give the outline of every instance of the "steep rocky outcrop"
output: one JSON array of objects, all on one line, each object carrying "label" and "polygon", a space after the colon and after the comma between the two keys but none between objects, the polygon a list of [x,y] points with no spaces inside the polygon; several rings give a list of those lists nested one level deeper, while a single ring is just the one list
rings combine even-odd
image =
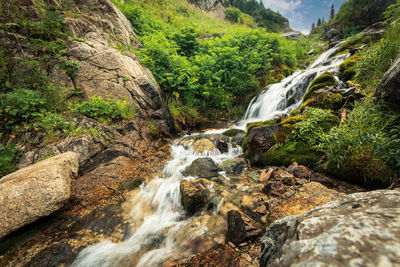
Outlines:
[{"label": "steep rocky outcrop", "polygon": [[400,111],[400,56],[394,62],[390,69],[386,72],[380,83],[377,88],[376,93],[377,97],[384,100],[393,106],[396,110]]},{"label": "steep rocky outcrop", "polygon": [[76,177],[78,170],[78,161],[76,153],[68,152],[40,162],[3,177],[0,181],[0,238],[25,225],[35,221],[41,217],[47,216],[61,208],[69,200],[71,193],[71,179]]},{"label": "steep rocky outcrop", "polygon": [[355,264],[365,266],[391,266],[400,264],[400,191],[382,190],[363,193],[358,193],[347,196],[341,200],[329,203],[311,210],[302,215],[287,217],[272,224],[264,237],[263,248],[260,259],[260,266],[290,266],[294,265],[321,266],[339,266]]}]

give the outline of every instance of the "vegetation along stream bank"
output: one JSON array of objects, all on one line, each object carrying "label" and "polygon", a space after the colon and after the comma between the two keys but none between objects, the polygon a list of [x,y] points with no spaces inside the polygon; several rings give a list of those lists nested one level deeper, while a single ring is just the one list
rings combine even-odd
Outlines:
[{"label": "vegetation along stream bank", "polygon": [[336,10],[332,4],[329,19],[320,18],[306,35],[291,28],[293,20],[276,11],[270,1],[235,0],[2,0],[0,7],[0,266],[163,266],[400,266],[400,0],[347,0]]}]

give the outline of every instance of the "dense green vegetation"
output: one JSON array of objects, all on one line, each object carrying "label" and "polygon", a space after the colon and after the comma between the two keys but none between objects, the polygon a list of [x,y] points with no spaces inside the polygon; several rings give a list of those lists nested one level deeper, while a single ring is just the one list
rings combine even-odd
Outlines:
[{"label": "dense green vegetation", "polygon": [[[342,178],[371,187],[383,187],[390,186],[398,180],[398,171],[400,167],[400,123],[399,114],[389,108],[381,101],[375,100],[374,93],[378,83],[400,53],[399,34],[399,22],[391,23],[396,20],[389,15],[385,34],[377,40],[365,34],[358,34],[350,37],[339,49],[338,54],[347,52],[354,48],[363,47],[345,61],[340,67],[340,77],[344,80],[352,80],[351,84],[355,85],[360,95],[365,96],[358,100],[343,101],[341,94],[329,92],[316,92],[312,90],[305,95],[305,101],[299,109],[292,112],[291,116],[281,121],[271,121],[249,125],[247,135],[253,127],[275,124],[284,125],[285,121],[292,123],[284,139],[276,137],[277,144],[264,154],[262,163],[266,165],[288,165],[294,160],[310,166],[316,166],[338,177]],[[325,74],[314,80],[311,87],[321,84],[318,88],[324,87],[326,81],[334,82],[333,76]],[[399,2],[390,8],[390,14],[399,14],[400,6]],[[245,155],[250,156],[248,148],[244,142]],[[339,115],[342,120],[339,124]]]},{"label": "dense green vegetation", "polygon": [[341,38],[345,38],[351,36],[360,32],[372,24],[382,21],[386,17],[392,17],[396,16],[396,7],[389,8],[389,13],[385,13],[386,9],[392,4],[396,3],[396,0],[349,0],[344,2],[336,15],[327,22],[318,25],[313,32],[320,36],[332,29],[336,29],[340,34]]},{"label": "dense green vegetation", "polygon": [[[308,42],[289,41],[275,34],[267,33],[265,29],[253,29],[249,27],[222,21],[207,14],[198,9],[194,9],[182,1],[160,1],[158,5],[153,5],[147,1],[135,0],[123,1],[114,0],[114,2],[129,19],[143,44],[143,48],[135,52],[152,72],[163,90],[175,101],[173,114],[177,113],[176,106],[189,106],[206,116],[231,118],[239,115],[243,108],[237,107],[246,103],[250,97],[261,89],[273,70],[272,66],[286,66],[291,69],[295,68],[304,57],[310,46]],[[241,14],[238,9],[227,9],[230,20],[240,22]],[[190,112],[188,108],[180,108],[181,112],[185,110]]]},{"label": "dense green vegetation", "polygon": [[263,3],[255,0],[225,0],[224,3],[227,7],[231,6],[237,9],[233,14],[239,14],[240,19],[240,14],[236,11],[240,11],[253,17],[256,23],[260,26],[265,28],[269,31],[276,32],[289,31],[289,23],[287,19],[280,14],[275,12],[268,8],[264,8]]}]

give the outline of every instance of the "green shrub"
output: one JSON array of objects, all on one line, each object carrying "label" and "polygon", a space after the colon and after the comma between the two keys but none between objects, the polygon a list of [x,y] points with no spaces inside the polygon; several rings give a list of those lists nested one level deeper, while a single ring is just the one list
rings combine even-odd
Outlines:
[{"label": "green shrub", "polygon": [[[6,145],[0,144],[0,177],[16,171],[16,166],[15,168],[14,161],[16,157],[17,153],[17,151],[15,145],[13,144]],[[2,135],[2,133],[1,132],[0,135],[0,139]]]},{"label": "green shrub", "polygon": [[111,98],[104,99],[100,96],[94,96],[88,101],[74,105],[71,112],[82,114],[88,117],[93,118],[99,120],[110,120],[133,119],[135,111],[133,105],[124,100],[123,101],[115,100],[109,99]]},{"label": "green shrub", "polygon": [[307,166],[311,166],[317,163],[320,159],[320,155],[311,147],[307,145],[300,143],[290,143],[283,145],[276,148],[268,151],[264,153],[262,159],[262,163],[266,166],[288,166],[294,162]]},{"label": "green shrub", "polygon": [[237,8],[229,8],[225,9],[225,16],[227,20],[236,23],[242,23],[242,12]]},{"label": "green shrub", "polygon": [[336,85],[335,77],[330,73],[324,73],[315,79],[311,84],[309,88],[305,94],[303,98],[303,101],[305,101],[310,97],[313,92],[326,86],[331,86]]},{"label": "green shrub", "polygon": [[176,128],[179,129],[181,124],[192,126],[194,126],[198,120],[200,115],[199,116],[199,112],[195,109],[189,106],[185,105],[183,105],[177,101],[171,101],[168,105],[171,114],[174,120]]},{"label": "green shrub", "polygon": [[364,45],[369,45],[373,40],[371,35],[361,33],[352,36],[342,43],[336,52],[336,55],[342,54],[347,51],[347,52],[351,49],[358,48]]},{"label": "green shrub", "polygon": [[37,121],[32,124],[34,130],[38,130],[41,129],[45,130],[47,139],[51,140],[63,134],[68,135],[66,134],[75,133],[77,129],[75,123],[69,120],[66,120],[62,115],[55,113],[47,113],[39,115]]},{"label": "green shrub", "polygon": [[6,130],[11,130],[15,126],[22,123],[28,123],[33,121],[40,117],[46,110],[44,107],[46,101],[36,92],[31,90],[21,89],[15,89],[14,91],[4,94],[0,95],[0,119]]},{"label": "green shrub", "polygon": [[337,125],[340,119],[329,110],[322,109],[316,108],[306,108],[304,114],[306,118],[302,120],[295,125],[295,129],[289,137],[288,142],[298,142],[306,144],[310,146],[315,146],[321,143],[323,139],[323,135],[333,127]]},{"label": "green shrub", "polygon": [[[397,127],[393,127],[396,123],[397,115],[390,113],[389,111],[383,110],[379,103],[375,103],[372,98],[367,98],[364,102],[356,104],[355,108],[349,115],[345,123],[338,127],[333,127],[329,132],[322,136],[322,140],[318,147],[320,151],[326,153],[329,159],[326,167],[329,172],[345,176],[349,179],[359,182],[361,179],[352,172],[353,176],[349,174],[341,172],[345,165],[350,169],[350,166],[358,166],[361,173],[366,177],[363,183],[372,185],[376,183],[375,179],[389,181],[390,175],[386,175],[389,169],[388,165],[394,167],[399,163],[399,136],[396,131]],[[364,174],[368,172],[366,167],[369,163],[384,174],[385,180],[380,176],[374,177]],[[370,172],[375,175],[375,172]]]}]

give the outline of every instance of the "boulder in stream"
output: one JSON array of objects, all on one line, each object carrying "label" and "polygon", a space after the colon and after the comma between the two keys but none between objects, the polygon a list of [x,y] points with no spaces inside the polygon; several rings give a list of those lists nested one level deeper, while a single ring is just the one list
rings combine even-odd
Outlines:
[{"label": "boulder in stream", "polygon": [[191,165],[187,167],[183,173],[184,176],[190,176],[209,179],[218,176],[218,168],[214,161],[213,162],[212,158],[207,157],[205,158],[199,158],[193,161]]},{"label": "boulder in stream", "polygon": [[208,187],[211,183],[210,181],[203,179],[198,179],[196,180],[183,180],[180,182],[181,200],[183,206],[188,216],[194,215],[198,211],[206,205],[208,201],[210,193]]},{"label": "boulder in stream", "polygon": [[76,153],[68,152],[48,159],[22,169],[3,177],[0,181],[0,238],[27,224],[33,222],[42,217],[47,216],[63,207],[70,197],[71,191],[71,179],[77,175],[78,171],[78,158]]}]

